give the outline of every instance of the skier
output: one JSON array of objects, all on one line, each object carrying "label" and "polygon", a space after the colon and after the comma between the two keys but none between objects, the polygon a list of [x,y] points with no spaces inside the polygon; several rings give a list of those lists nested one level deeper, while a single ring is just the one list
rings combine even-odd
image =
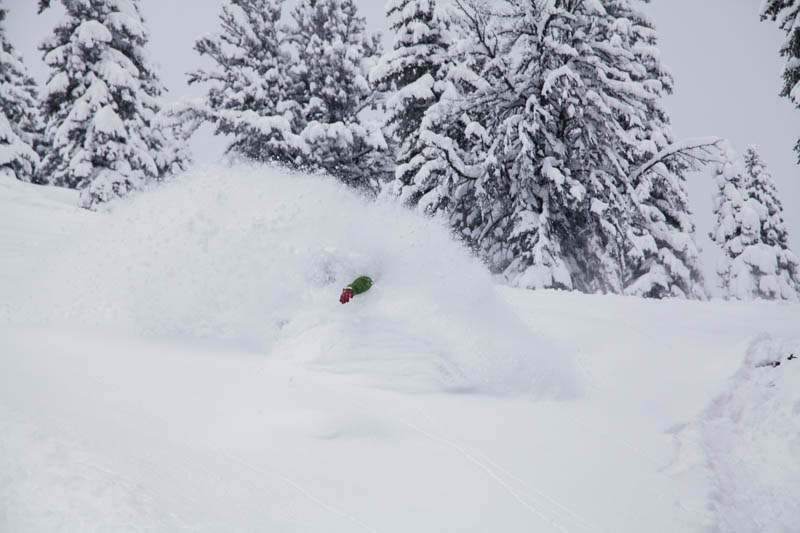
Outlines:
[{"label": "skier", "polygon": [[360,276],[344,288],[340,298],[340,303],[345,304],[356,295],[361,294],[369,290],[373,283],[373,280],[367,276]]}]

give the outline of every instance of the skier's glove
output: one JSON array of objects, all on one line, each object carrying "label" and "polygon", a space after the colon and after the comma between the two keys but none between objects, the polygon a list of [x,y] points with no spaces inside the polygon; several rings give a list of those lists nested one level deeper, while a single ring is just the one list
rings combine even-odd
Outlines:
[{"label": "skier's glove", "polygon": [[354,297],[354,292],[353,290],[348,288],[349,289],[344,289],[340,297],[340,303],[343,304],[347,303],[351,299]]}]

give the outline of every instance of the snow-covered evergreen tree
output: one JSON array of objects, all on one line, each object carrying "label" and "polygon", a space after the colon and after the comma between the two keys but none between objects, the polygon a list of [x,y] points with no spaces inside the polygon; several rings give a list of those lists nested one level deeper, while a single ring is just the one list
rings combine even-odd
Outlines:
[{"label": "snow-covered evergreen tree", "polygon": [[[672,132],[668,115],[662,106],[663,97],[673,92],[673,78],[661,62],[655,28],[647,16],[636,8],[637,3],[630,0],[609,0],[603,3],[605,11],[602,34],[612,44],[619,43],[624,53],[616,61],[617,65],[604,82],[605,94],[611,95],[609,103],[625,133],[627,147],[624,158],[628,165],[626,194],[632,213],[626,233],[625,258],[623,265],[624,293],[655,298],[670,296],[704,298],[705,292],[700,265],[700,253],[695,240],[695,226],[690,212],[685,184],[685,173],[701,164],[717,161],[720,139],[712,138],[677,141]],[[613,101],[618,98],[624,104],[620,107]],[[621,93],[629,93],[623,97],[615,97]]]},{"label": "snow-covered evergreen tree", "polygon": [[292,131],[292,115],[284,105],[279,112],[278,105],[285,101],[291,84],[287,76],[289,66],[292,61],[287,51],[281,49],[285,39],[279,23],[284,0],[231,0],[229,5],[223,6],[220,21],[224,31],[220,35],[204,36],[196,42],[195,48],[199,53],[212,59],[216,65],[216,70],[199,70],[190,74],[189,83],[208,83],[208,92],[202,103],[192,105],[193,117],[216,123],[216,134],[230,135],[234,138],[226,151],[258,161],[277,161],[288,164],[293,163],[302,143]]},{"label": "snow-covered evergreen tree", "polygon": [[36,151],[41,138],[41,126],[38,111],[38,90],[35,82],[30,76],[19,55],[7,39],[4,26],[7,10],[0,6],[0,167],[2,173],[24,181],[32,181],[36,167],[39,163],[39,156]]},{"label": "snow-covered evergreen tree", "polygon": [[[463,5],[457,3],[458,10],[447,18],[449,29],[447,36],[447,46],[439,63],[437,75],[432,86],[433,102],[423,109],[415,139],[411,139],[415,155],[406,165],[398,165],[395,174],[395,189],[404,203],[411,205],[428,214],[444,213],[450,220],[456,235],[460,235],[468,245],[475,245],[469,238],[469,210],[479,209],[475,201],[453,202],[456,188],[471,184],[476,170],[468,170],[469,162],[480,161],[486,150],[474,142],[477,137],[464,135],[466,125],[465,120],[471,120],[462,111],[467,105],[467,97],[477,89],[471,82],[484,83],[478,74],[480,67],[474,63],[479,56],[465,52],[465,44],[473,42],[471,32],[483,34],[490,31],[487,25],[488,18],[476,21],[479,25],[474,28],[467,23],[469,8],[478,10],[486,7],[477,5]],[[492,110],[486,107],[475,106],[472,110],[473,114],[488,115]],[[489,14],[485,8],[482,13]]]},{"label": "snow-covered evergreen tree", "polygon": [[422,121],[425,113],[441,96],[443,77],[449,39],[447,20],[438,9],[434,0],[392,0],[386,4],[386,14],[395,35],[392,50],[383,56],[371,73],[371,77],[387,95],[386,110],[388,131],[395,143],[395,183],[398,190],[405,187],[411,204],[416,203],[421,192],[409,186],[425,161],[422,155],[424,144],[420,138]]},{"label": "snow-covered evergreen tree", "polygon": [[800,300],[800,262],[789,248],[787,231],[783,217],[783,209],[774,180],[754,147],[749,147],[744,155],[744,165],[749,179],[747,193],[749,198],[756,201],[760,207],[760,239],[763,244],[771,249],[765,255],[769,257],[769,266],[775,270],[765,269],[766,264],[762,263],[759,267],[768,273],[759,280],[760,297],[796,301]]},{"label": "snow-covered evergreen tree", "polygon": [[[44,91],[43,114],[47,117],[45,137],[50,148],[38,172],[40,179],[59,186],[82,189],[82,204],[86,207],[121,196],[183,168],[186,162],[184,152],[160,116],[162,87],[144,51],[149,37],[136,0],[61,0],[68,16],[41,46],[45,61],[53,70]],[[49,5],[49,0],[40,0],[42,9]]]},{"label": "snow-covered evergreen tree", "polygon": [[488,155],[488,133],[486,127],[499,112],[484,94],[491,86],[483,69],[497,44],[489,6],[482,2],[456,0],[454,12],[448,18],[450,25],[447,53],[441,64],[438,76],[442,78],[434,87],[437,98],[424,112],[419,127],[419,152],[406,168],[399,167],[396,176],[396,186],[403,201],[428,214],[442,214],[449,219],[455,235],[484,256],[490,269],[497,272],[503,259],[492,256],[492,250],[482,246],[484,242],[491,243],[501,240],[502,236],[498,231],[484,239],[494,225],[489,219],[500,221],[510,195],[501,190],[503,183],[491,183],[485,192],[479,183]]},{"label": "snow-covered evergreen tree", "polygon": [[[763,0],[761,11],[761,20],[769,19],[778,22],[781,29],[785,31],[786,38],[780,49],[780,54],[786,58],[787,63],[783,73],[784,85],[780,95],[788,98],[800,108],[800,0]],[[794,148],[798,153],[798,161],[800,164],[800,139]]]},{"label": "snow-covered evergreen tree", "polygon": [[209,83],[208,95],[200,102],[191,103],[179,113],[185,121],[211,121],[217,123],[217,134],[231,134],[234,140],[228,147],[229,153],[260,161],[275,161],[291,167],[314,171],[322,170],[353,186],[376,189],[378,177],[387,171],[387,146],[377,118],[369,119],[362,113],[374,103],[375,87],[367,81],[367,73],[379,56],[378,36],[365,36],[365,20],[359,16],[352,0],[303,0],[291,13],[291,24],[280,24],[283,0],[233,0],[222,9],[222,35],[203,38],[197,42],[196,49],[216,62],[216,70],[194,72],[189,81]]},{"label": "snow-covered evergreen tree", "polygon": [[369,117],[367,111],[375,105],[376,88],[368,81],[368,74],[380,57],[381,50],[378,36],[365,34],[366,20],[358,14],[354,0],[302,0],[291,13],[293,23],[288,35],[296,60],[288,71],[292,84],[287,101],[282,105],[289,108],[295,122],[300,126],[299,135],[303,142],[300,154],[303,166],[323,170],[356,187],[377,188],[379,180],[389,171],[387,147],[379,117]]},{"label": "snow-covered evergreen tree", "polygon": [[681,175],[687,166],[679,158],[695,146],[674,146],[667,118],[658,100],[671,89],[671,79],[658,61],[652,24],[626,0],[571,2],[537,2],[506,0],[499,12],[480,0],[456,0],[458,42],[452,44],[444,94],[426,113],[421,124],[427,162],[415,176],[414,187],[429,182],[418,204],[429,211],[445,211],[457,232],[484,256],[492,270],[503,274],[514,285],[535,288],[553,287],[595,292],[626,292],[654,297],[670,296],[703,297],[695,240]]},{"label": "snow-covered evergreen tree", "polygon": [[788,248],[788,237],[782,217],[782,209],[774,183],[755,149],[749,147],[743,159],[737,158],[731,150],[727,152],[725,160],[720,164],[716,177],[718,189],[714,199],[714,208],[716,223],[710,237],[722,248],[723,257],[718,267],[722,287],[727,297],[748,301],[755,298],[800,301],[800,265],[797,258]]}]

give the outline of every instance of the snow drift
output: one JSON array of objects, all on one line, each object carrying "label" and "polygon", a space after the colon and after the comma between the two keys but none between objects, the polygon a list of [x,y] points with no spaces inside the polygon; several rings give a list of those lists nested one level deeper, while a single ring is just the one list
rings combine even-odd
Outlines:
[{"label": "snow drift", "polygon": [[[128,334],[198,340],[300,360],[341,373],[366,376],[372,384],[421,391],[450,390],[568,395],[576,392],[576,382],[564,355],[532,335],[496,292],[489,274],[438,224],[392,204],[369,202],[326,177],[297,175],[262,167],[207,167],[189,172],[177,181],[153,189],[94,217],[93,225],[53,264],[42,265],[33,294],[21,286],[8,310],[13,323],[121,330]],[[344,307],[337,302],[341,288],[362,273],[376,278],[374,288]]]}]

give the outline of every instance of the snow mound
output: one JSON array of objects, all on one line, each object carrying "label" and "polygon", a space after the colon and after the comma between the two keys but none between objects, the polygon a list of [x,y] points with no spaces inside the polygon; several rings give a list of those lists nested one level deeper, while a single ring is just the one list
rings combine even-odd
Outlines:
[{"label": "snow mound", "polygon": [[800,503],[792,495],[800,484],[800,431],[800,342],[776,339],[764,334],[752,341],[740,368],[730,380],[724,392],[715,398],[699,420],[680,433],[679,440],[683,455],[702,460],[713,486],[709,506],[715,517],[715,531],[730,533],[757,531],[796,532],[800,513]]},{"label": "snow mound", "polygon": [[[468,390],[496,393],[531,393],[537,395],[571,395],[577,390],[574,373],[562,354],[531,334],[497,292],[489,274],[438,224],[392,204],[368,202],[326,177],[295,175],[267,167],[205,167],[191,171],[173,183],[152,189],[99,215],[71,250],[42,267],[35,295],[23,288],[8,320],[27,325],[62,325],[119,330],[133,334],[217,343],[302,361],[334,372],[366,377],[369,384],[417,391]],[[337,300],[342,287],[361,274],[375,278],[374,288],[344,307]]]}]

